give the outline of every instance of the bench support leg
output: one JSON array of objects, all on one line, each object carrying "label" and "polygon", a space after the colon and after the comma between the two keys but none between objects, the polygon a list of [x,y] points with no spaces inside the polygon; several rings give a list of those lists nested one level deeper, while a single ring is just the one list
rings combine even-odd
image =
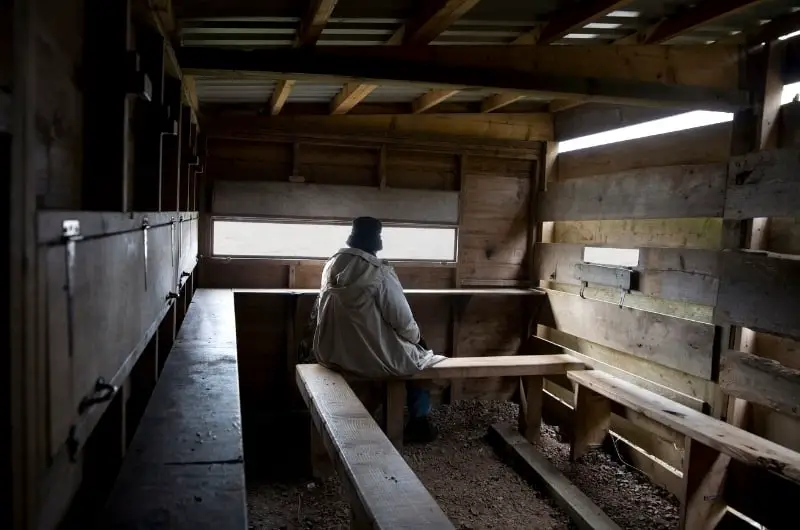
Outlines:
[{"label": "bench support leg", "polygon": [[519,431],[529,442],[534,443],[539,441],[541,434],[541,424],[543,404],[543,376],[529,376],[521,378],[520,397]]},{"label": "bench support leg", "polygon": [[311,461],[312,475],[315,479],[322,480],[332,475],[334,471],[332,462],[329,457],[322,438],[312,420],[310,420],[310,457]]},{"label": "bench support leg", "polygon": [[577,385],[575,393],[574,425],[570,456],[571,460],[576,460],[584,455],[590,448],[600,446],[608,433],[611,415],[611,402],[603,396],[585,387]]},{"label": "bench support leg", "polygon": [[683,469],[683,496],[681,504],[680,523],[679,530],[703,530],[715,528],[724,515],[726,506],[722,494],[730,457],[719,452],[697,441],[687,437]]},{"label": "bench support leg", "polygon": [[404,415],[404,407],[406,399],[406,390],[405,381],[388,380],[386,386],[386,401],[385,405],[386,423],[386,435],[398,450],[402,449],[403,445]]}]

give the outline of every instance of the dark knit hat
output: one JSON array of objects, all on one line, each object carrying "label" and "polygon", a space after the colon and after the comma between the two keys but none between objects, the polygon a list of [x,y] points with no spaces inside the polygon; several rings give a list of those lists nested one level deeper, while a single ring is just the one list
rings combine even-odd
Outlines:
[{"label": "dark knit hat", "polygon": [[382,224],[380,220],[370,217],[360,217],[353,220],[351,233],[347,240],[347,245],[353,248],[357,248],[366,252],[374,253],[379,251],[383,248],[381,236]]}]

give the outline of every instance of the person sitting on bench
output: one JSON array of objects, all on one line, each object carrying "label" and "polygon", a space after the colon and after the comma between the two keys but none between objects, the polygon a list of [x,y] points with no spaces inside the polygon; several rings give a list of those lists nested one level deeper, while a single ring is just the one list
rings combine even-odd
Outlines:
[{"label": "person sitting on bench", "polygon": [[[375,256],[383,247],[381,235],[382,225],[379,220],[369,217],[359,217],[352,222],[352,231],[347,241],[348,248],[341,249],[332,256],[324,267],[318,304],[313,349],[317,361],[328,368],[363,378],[375,379],[410,376],[446,358],[427,349],[393,266]],[[425,442],[434,440],[438,432],[428,419],[431,407],[429,391],[410,381],[407,384],[407,401],[410,419],[405,429],[405,438],[410,442]]]}]

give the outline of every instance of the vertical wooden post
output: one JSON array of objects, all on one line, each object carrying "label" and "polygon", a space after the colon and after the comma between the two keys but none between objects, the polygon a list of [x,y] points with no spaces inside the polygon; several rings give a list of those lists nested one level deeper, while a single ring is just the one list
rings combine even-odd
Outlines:
[{"label": "vertical wooden post", "polygon": [[181,108],[179,134],[179,167],[178,196],[177,211],[189,211],[188,205],[189,186],[192,170],[192,147],[194,126],[191,121],[192,117],[192,108],[182,104]]},{"label": "vertical wooden post", "polygon": [[404,408],[406,397],[406,390],[405,381],[399,380],[388,380],[386,384],[386,400],[384,408],[386,416],[386,433],[388,438],[395,446],[399,451],[403,446],[404,412]]},{"label": "vertical wooden post", "polygon": [[[456,250],[456,263],[453,280],[454,288],[459,289],[462,283],[461,270],[463,251],[462,247],[464,224],[463,220],[464,212],[464,198],[466,159],[466,155],[457,155],[456,159],[457,169],[457,183],[459,195],[458,202],[458,216]],[[460,295],[451,299],[451,356],[455,358],[459,356],[460,323],[468,300],[464,300]],[[463,383],[461,379],[452,379],[450,383],[450,403],[463,399]]]},{"label": "vertical wooden post", "polygon": [[541,428],[543,397],[543,376],[530,376],[521,378],[521,398],[519,422],[519,431],[530,443],[537,443],[541,436]]},{"label": "vertical wooden post", "polygon": [[608,399],[586,387],[577,385],[575,392],[574,424],[570,455],[571,460],[577,460],[591,448],[600,446],[608,433],[611,414],[611,403]]},{"label": "vertical wooden post", "polygon": [[161,211],[178,211],[178,205],[180,166],[180,154],[181,92],[181,81],[169,76],[165,78],[164,92],[165,104],[167,110],[167,121],[173,125],[177,125],[178,134],[164,134],[162,141],[162,148]]},{"label": "vertical wooden post", "polygon": [[177,330],[177,314],[176,303],[172,303],[159,327],[158,334],[158,373],[160,374],[163,369],[165,363],[170,352],[176,336]]},{"label": "vertical wooden post", "polygon": [[730,457],[686,436],[683,471],[684,477],[684,489],[681,501],[680,521],[679,530],[699,530],[714,529],[724,514],[726,506],[722,497],[722,492]]},{"label": "vertical wooden post", "polygon": [[325,447],[321,436],[318,430],[314,424],[313,420],[309,420],[310,428],[310,451],[312,476],[316,479],[323,480],[333,474],[333,465]]}]

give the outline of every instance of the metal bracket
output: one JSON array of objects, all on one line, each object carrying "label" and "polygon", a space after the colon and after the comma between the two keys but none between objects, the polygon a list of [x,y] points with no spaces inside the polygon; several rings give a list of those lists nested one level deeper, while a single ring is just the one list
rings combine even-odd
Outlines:
[{"label": "metal bracket", "polygon": [[144,283],[145,291],[149,290],[148,289],[148,239],[149,241],[148,234],[150,226],[147,216],[142,221],[143,242],[144,276]]},{"label": "metal bracket", "polygon": [[585,289],[588,285],[588,282],[586,281],[582,281],[581,284],[580,292],[579,293],[580,297],[584,299],[586,298],[584,294],[585,290]]},{"label": "metal bracket", "polygon": [[71,359],[74,354],[74,309],[73,304],[75,279],[74,278],[74,273],[76,249],[76,243],[82,239],[79,220],[66,220],[62,222],[62,238],[65,244],[66,283],[65,288],[67,299],[68,354]]},{"label": "metal bracket", "polygon": [[621,289],[621,296],[619,302],[619,307],[622,308],[624,304],[624,300],[626,295],[628,291]]}]

